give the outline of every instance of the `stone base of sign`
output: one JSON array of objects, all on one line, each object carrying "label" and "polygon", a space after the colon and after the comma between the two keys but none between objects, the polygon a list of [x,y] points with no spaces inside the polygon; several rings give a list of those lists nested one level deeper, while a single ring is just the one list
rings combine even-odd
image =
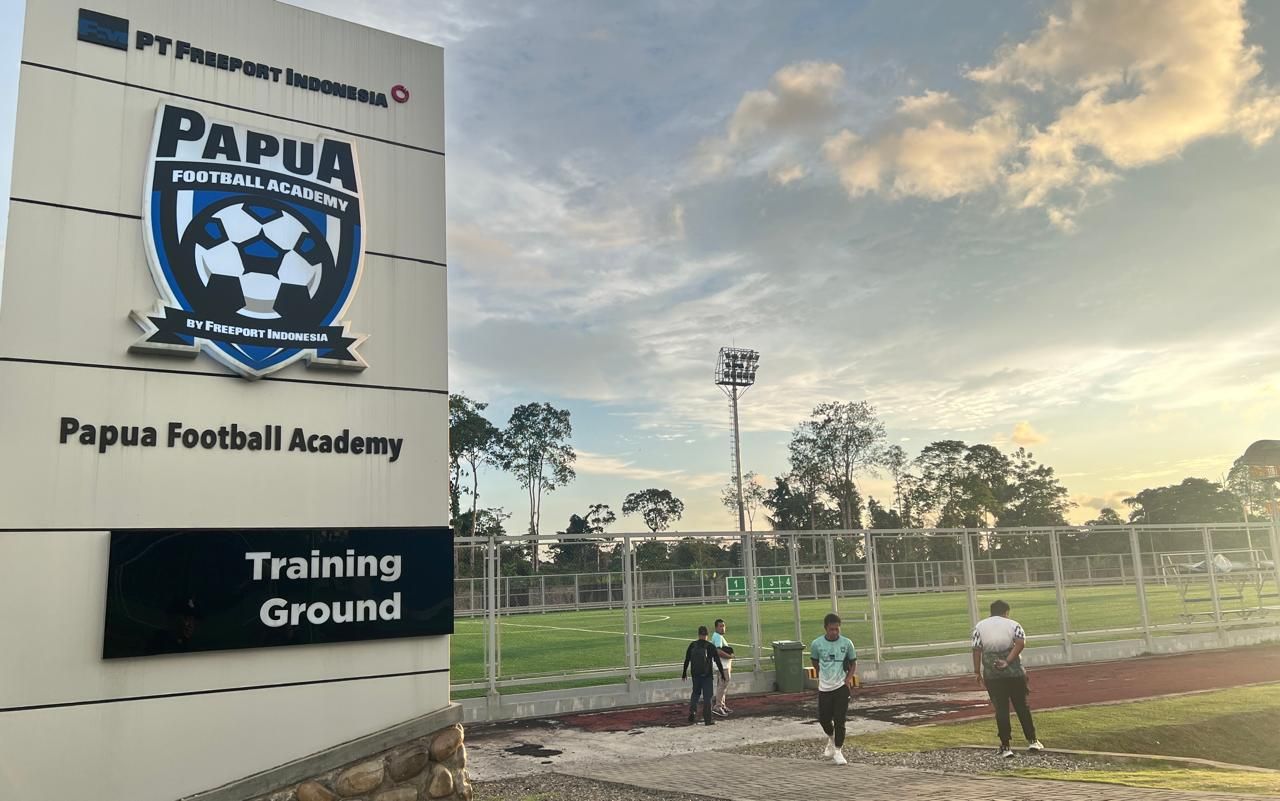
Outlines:
[{"label": "stone base of sign", "polygon": [[470,801],[473,792],[466,771],[466,756],[460,706],[453,704],[442,710],[233,783],[183,800],[188,801],[367,801]]}]

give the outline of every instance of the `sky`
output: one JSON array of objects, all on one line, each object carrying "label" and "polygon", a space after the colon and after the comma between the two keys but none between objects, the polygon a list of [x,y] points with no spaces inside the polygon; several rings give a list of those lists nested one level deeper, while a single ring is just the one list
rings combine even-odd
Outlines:
[{"label": "sky", "polygon": [[[721,345],[760,350],[758,384],[742,399],[743,467],[767,477],[784,474],[789,433],[819,402],[868,400],[879,410],[890,439],[912,454],[938,438],[1027,448],[1056,470],[1078,504],[1069,517],[1081,522],[1138,491],[1196,476],[1218,480],[1251,441],[1280,436],[1280,321],[1273,312],[1280,293],[1280,6],[1229,0],[987,2],[523,2],[383,0],[295,0],[296,4],[445,47],[450,389],[490,404],[487,414],[500,426],[516,404],[542,400],[572,411],[577,480],[544,500],[543,533],[562,529],[569,515],[648,487],[669,488],[687,503],[678,530],[728,530],[736,523],[718,500],[731,471],[728,405],[711,377]],[[20,31],[0,31],[0,182],[8,186]],[[527,515],[527,496],[509,477],[488,470],[480,476],[481,506],[504,506],[516,532]],[[885,500],[891,495],[884,477],[866,476],[861,490]],[[0,0],[5,19],[17,19],[20,3]],[[641,530],[639,519],[624,519],[617,529]]]}]

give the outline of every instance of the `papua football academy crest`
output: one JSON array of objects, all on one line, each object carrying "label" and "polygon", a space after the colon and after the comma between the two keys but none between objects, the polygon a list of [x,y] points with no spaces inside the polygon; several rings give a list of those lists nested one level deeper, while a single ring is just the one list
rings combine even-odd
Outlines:
[{"label": "papua football academy crest", "polygon": [[246,378],[258,378],[302,358],[310,364],[360,369],[367,366],[355,349],[366,337],[351,334],[342,318],[357,287],[363,263],[363,212],[356,154],[352,143],[323,137],[314,143],[208,119],[194,110],[162,102],[157,113],[144,196],[144,236],[150,268],[161,296],[153,313],[132,312],[145,334],[130,349],[193,356],[202,350]]}]

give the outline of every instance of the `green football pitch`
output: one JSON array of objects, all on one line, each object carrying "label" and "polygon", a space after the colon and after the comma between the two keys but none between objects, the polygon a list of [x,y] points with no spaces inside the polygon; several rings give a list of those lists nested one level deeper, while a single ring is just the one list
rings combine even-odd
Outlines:
[{"label": "green football pitch", "polygon": [[[505,678],[554,676],[626,666],[623,613],[620,609],[501,615],[499,635],[500,677]],[[745,605],[735,604],[642,607],[636,610],[640,666],[681,664],[686,646],[700,625],[711,626],[716,618],[726,619],[728,639],[741,656],[749,648]],[[881,596],[883,645],[900,646],[966,641],[970,631],[966,594],[958,591]],[[1069,587],[1065,594],[1070,631],[1081,641],[1135,638],[1141,633],[1109,630],[1141,628],[1141,615],[1135,590],[1132,586]],[[1021,622],[1037,645],[1052,644],[1060,631],[1058,604],[1053,589],[1017,589],[978,593],[980,611],[998,597],[1012,604],[1012,616]],[[458,618],[452,640],[452,678],[456,683],[484,679],[484,618]],[[872,626],[866,598],[840,598],[839,610],[845,621],[843,629],[866,659],[871,657]],[[789,601],[767,601],[760,604],[762,637],[766,656],[771,641],[795,638],[793,604]],[[1153,626],[1178,626],[1185,608],[1174,586],[1147,586],[1148,615]],[[829,599],[801,601],[801,637],[807,642],[822,634],[821,618],[832,609]],[[888,652],[886,658],[920,656],[919,650]],[[1184,611],[1205,612],[1204,603]],[[930,651],[964,650],[963,645]],[[1223,600],[1223,609],[1230,609],[1233,601]]]}]

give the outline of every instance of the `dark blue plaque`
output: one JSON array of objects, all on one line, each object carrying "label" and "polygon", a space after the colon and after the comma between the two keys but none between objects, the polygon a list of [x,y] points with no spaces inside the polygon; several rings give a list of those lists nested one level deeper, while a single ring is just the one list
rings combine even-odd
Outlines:
[{"label": "dark blue plaque", "polygon": [[453,630],[452,531],[446,527],[432,528],[305,530],[180,530],[112,531],[111,536],[103,658],[107,658],[451,634]]}]

